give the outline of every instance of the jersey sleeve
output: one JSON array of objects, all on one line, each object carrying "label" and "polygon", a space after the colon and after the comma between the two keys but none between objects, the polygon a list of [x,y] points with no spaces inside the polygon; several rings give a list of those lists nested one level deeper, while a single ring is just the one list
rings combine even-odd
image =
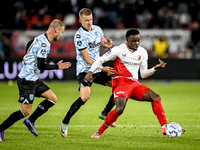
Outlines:
[{"label": "jersey sleeve", "polygon": [[111,61],[115,60],[119,52],[118,47],[114,47],[111,49],[103,55],[102,54],[103,59],[107,62],[107,61]]},{"label": "jersey sleeve", "polygon": [[86,48],[87,48],[87,43],[85,38],[83,34],[77,32],[74,37],[74,42],[76,49],[80,50],[80,51]]},{"label": "jersey sleeve", "polygon": [[47,58],[48,54],[50,50],[48,46],[45,42],[38,41],[37,48],[38,46],[38,50],[37,57],[42,58]]},{"label": "jersey sleeve", "polygon": [[148,69],[148,55],[146,51],[146,49],[143,53],[143,59],[140,66],[140,74],[142,78],[146,78],[154,74],[156,70],[155,70],[153,66],[151,69]]}]

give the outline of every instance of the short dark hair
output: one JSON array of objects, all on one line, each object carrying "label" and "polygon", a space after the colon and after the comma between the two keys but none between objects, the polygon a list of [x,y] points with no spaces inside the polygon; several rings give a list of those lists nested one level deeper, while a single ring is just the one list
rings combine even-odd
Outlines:
[{"label": "short dark hair", "polygon": [[140,34],[139,30],[135,29],[136,28],[133,28],[129,29],[126,33],[126,38],[130,37],[132,35],[136,35]]}]

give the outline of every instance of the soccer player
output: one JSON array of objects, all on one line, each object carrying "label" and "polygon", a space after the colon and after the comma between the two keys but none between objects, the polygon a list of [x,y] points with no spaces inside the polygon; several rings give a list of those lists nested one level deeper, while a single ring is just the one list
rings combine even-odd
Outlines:
[{"label": "soccer player", "polygon": [[159,59],[159,63],[150,69],[149,70],[147,62],[148,58],[147,52],[144,48],[139,45],[140,41],[140,34],[137,29],[131,28],[126,33],[126,41],[128,42],[114,47],[94,62],[90,69],[85,77],[85,80],[92,81],[93,75],[94,70],[104,63],[111,60],[114,62],[114,70],[115,74],[112,77],[112,92],[114,95],[114,99],[116,106],[116,108],[108,113],[103,123],[95,134],[90,137],[93,138],[100,138],[104,132],[110,125],[116,121],[118,117],[122,114],[125,108],[127,100],[130,98],[135,100],[151,102],[153,111],[157,118],[162,128],[162,132],[165,136],[166,132],[166,126],[168,123],[166,119],[165,113],[163,108],[161,104],[161,97],[149,88],[139,83],[138,78],[138,72],[140,68],[140,74],[142,78],[146,78],[154,74],[155,71],[160,68],[164,68],[166,64],[165,62]]},{"label": "soccer player", "polygon": [[[82,26],[79,29],[76,33],[74,37],[74,41],[76,49],[77,56],[76,73],[78,80],[79,89],[80,93],[80,97],[76,100],[74,102],[71,106],[65,117],[60,123],[61,129],[60,127],[60,132],[63,137],[67,137],[68,127],[69,122],[71,118],[89,98],[90,96],[90,88],[92,84],[93,83],[85,82],[84,78],[94,61],[100,57],[100,46],[102,45],[104,49],[104,51],[107,51],[111,49],[112,45],[112,40],[110,39],[105,39],[102,29],[99,26],[93,25],[93,18],[91,10],[86,8],[84,8],[80,10],[79,15],[79,20]],[[105,67],[101,66],[95,70],[94,73],[94,78],[93,82],[99,84],[109,86],[111,86],[111,76],[107,76],[112,74],[113,68],[107,66]],[[109,111],[112,109],[115,104],[114,103],[113,99],[113,95],[111,95],[107,105],[106,106],[103,111],[99,114],[99,118],[103,119],[104,120]],[[112,124],[112,126],[117,126],[114,124]]]},{"label": "soccer player", "polygon": [[21,119],[29,115],[34,100],[34,96],[39,97],[43,97],[46,99],[41,102],[31,116],[23,121],[24,125],[27,127],[30,132],[36,136],[39,136],[35,128],[35,123],[36,119],[48,111],[48,109],[52,107],[57,101],[57,97],[49,87],[44,83],[38,79],[39,74],[41,69],[42,70],[62,69],[66,69],[71,66],[71,62],[64,62],[61,59],[56,65],[51,65],[46,62],[47,57],[50,51],[50,46],[52,41],[57,41],[61,37],[63,32],[64,32],[65,26],[60,20],[54,19],[50,24],[47,32],[36,37],[34,39],[27,43],[26,54],[23,58],[22,62],[23,66],[18,76],[17,81],[19,92],[19,100],[17,101],[21,103],[21,109],[11,114],[0,126],[0,142],[5,142],[4,135],[4,131],[11,126],[16,122]]}]

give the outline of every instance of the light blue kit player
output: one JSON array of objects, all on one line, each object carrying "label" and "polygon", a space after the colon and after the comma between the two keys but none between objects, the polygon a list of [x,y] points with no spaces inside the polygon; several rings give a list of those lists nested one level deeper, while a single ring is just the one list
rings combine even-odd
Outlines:
[{"label": "light blue kit player", "polygon": [[[99,68],[94,71],[93,81],[92,83],[91,83],[86,80],[85,81],[85,76],[90,68],[94,61],[100,57],[100,46],[102,45],[104,49],[104,51],[107,51],[111,49],[112,45],[112,40],[110,39],[105,39],[103,32],[101,28],[93,24],[92,11],[86,8],[84,8],[80,10],[79,15],[79,20],[82,26],[82,27],[79,28],[74,37],[74,42],[76,50],[77,56],[76,73],[78,80],[80,95],[80,97],[76,100],[74,102],[71,106],[65,117],[61,122],[60,124],[61,128],[60,127],[60,132],[63,137],[67,137],[68,131],[68,125],[71,118],[89,98],[90,96],[90,86],[91,86],[93,82],[98,84],[109,86],[111,86],[111,76],[108,76],[113,74],[113,68],[108,66]],[[104,120],[107,114],[108,114],[115,104],[114,105],[113,95],[111,95],[107,105],[106,106],[102,112],[100,112],[99,117],[100,118]],[[115,123],[113,123],[112,126],[115,127]]]},{"label": "light blue kit player", "polygon": [[48,29],[46,33],[38,36],[29,42],[27,44],[26,50],[26,54],[23,58],[22,62],[23,66],[18,76],[17,80],[17,84],[19,89],[19,93],[20,97],[18,101],[21,103],[21,109],[11,114],[0,126],[0,142],[5,142],[4,135],[4,131],[11,126],[16,122],[26,116],[28,116],[31,110],[34,99],[34,97],[43,97],[46,99],[41,102],[33,113],[29,118],[23,120],[24,125],[28,128],[30,132],[36,136],[39,136],[35,129],[35,123],[36,119],[45,113],[51,107],[57,102],[57,97],[49,87],[44,83],[38,79],[40,71],[41,70],[63,69],[67,69],[71,66],[71,62],[63,62],[63,60],[59,61],[56,65],[51,65],[46,62],[47,57],[50,51],[50,45],[52,41],[57,41],[61,37],[63,32],[64,32],[65,26],[59,19],[54,19],[50,24]]}]

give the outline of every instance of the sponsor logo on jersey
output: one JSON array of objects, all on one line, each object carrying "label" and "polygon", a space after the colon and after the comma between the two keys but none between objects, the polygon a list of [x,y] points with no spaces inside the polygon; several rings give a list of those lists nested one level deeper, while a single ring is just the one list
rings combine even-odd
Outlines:
[{"label": "sponsor logo on jersey", "polygon": [[43,43],[40,45],[43,47],[47,47],[47,44]]},{"label": "sponsor logo on jersey", "polygon": [[76,34],[76,38],[81,38],[81,35],[80,34]]},{"label": "sponsor logo on jersey", "polygon": [[43,55],[47,54],[46,53],[46,50],[44,49],[42,49],[40,53]]},{"label": "sponsor logo on jersey", "polygon": [[126,57],[126,54],[122,54],[123,57]]},{"label": "sponsor logo on jersey", "polygon": [[128,65],[132,65],[137,66],[141,63],[130,62],[128,61],[122,61],[120,62],[126,65],[127,64]]},{"label": "sponsor logo on jersey", "polygon": [[77,45],[80,46],[82,45],[82,42],[81,41],[77,41]]},{"label": "sponsor logo on jersey", "polygon": [[97,43],[95,41],[93,42],[88,43],[88,44],[90,48],[94,48],[100,46],[101,42]]}]

